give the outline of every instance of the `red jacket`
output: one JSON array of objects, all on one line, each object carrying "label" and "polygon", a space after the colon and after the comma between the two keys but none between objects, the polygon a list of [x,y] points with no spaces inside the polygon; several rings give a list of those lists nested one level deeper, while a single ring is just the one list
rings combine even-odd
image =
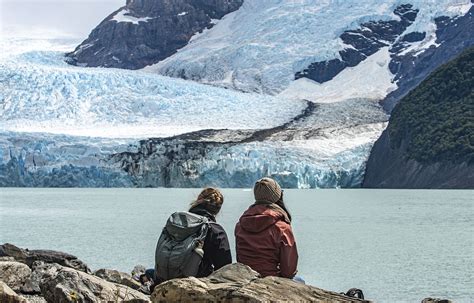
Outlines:
[{"label": "red jacket", "polygon": [[285,219],[283,214],[277,211],[270,209],[264,205],[252,205],[241,217],[235,228],[237,261],[247,265],[264,276],[279,276],[287,278],[293,278],[296,273],[297,268],[298,256],[297,249],[291,226]]}]

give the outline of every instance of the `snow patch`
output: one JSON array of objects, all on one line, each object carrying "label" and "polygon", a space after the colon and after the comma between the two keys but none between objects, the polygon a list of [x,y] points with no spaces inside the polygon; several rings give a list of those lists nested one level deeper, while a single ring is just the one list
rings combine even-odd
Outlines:
[{"label": "snow patch", "polygon": [[425,32],[426,34],[425,38],[421,41],[411,43],[409,47],[398,53],[399,56],[403,56],[411,52],[413,56],[417,56],[422,53],[427,49],[431,47],[431,46],[438,47],[439,45],[440,44],[436,43],[437,38],[436,31],[437,27],[435,23],[431,22],[430,24],[425,27],[427,31]]},{"label": "snow patch", "polygon": [[397,87],[393,80],[393,76],[389,69],[390,55],[388,47],[384,47],[374,54],[356,66],[345,69],[330,81],[321,84],[306,78],[301,78],[291,83],[290,87],[278,95],[283,98],[300,99],[309,100],[320,103],[327,103],[345,101],[343,100],[358,98],[379,100],[384,98],[388,93]]},{"label": "snow patch", "polygon": [[137,25],[141,22],[146,22],[154,18],[148,17],[144,17],[138,18],[130,15],[130,13],[127,9],[123,9],[118,12],[114,16],[111,20],[111,21],[115,21],[119,23],[122,22],[127,23],[131,23]]},{"label": "snow patch", "polygon": [[448,3],[446,11],[451,15],[465,15],[471,8],[473,4],[470,0],[454,0],[450,3]]}]

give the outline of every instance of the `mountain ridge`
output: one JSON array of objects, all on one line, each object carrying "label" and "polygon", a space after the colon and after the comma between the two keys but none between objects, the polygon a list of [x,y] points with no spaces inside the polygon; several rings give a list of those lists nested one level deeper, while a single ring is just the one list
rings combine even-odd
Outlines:
[{"label": "mountain ridge", "polygon": [[393,111],[387,128],[375,143],[367,164],[363,187],[404,188],[474,188],[474,125],[472,119],[474,112],[474,47],[466,50],[455,59],[440,67],[416,88],[400,101]]}]

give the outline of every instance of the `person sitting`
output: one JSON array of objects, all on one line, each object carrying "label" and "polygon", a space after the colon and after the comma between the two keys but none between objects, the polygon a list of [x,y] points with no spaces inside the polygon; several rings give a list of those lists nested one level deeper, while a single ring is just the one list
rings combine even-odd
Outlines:
[{"label": "person sitting", "polygon": [[232,263],[232,256],[227,234],[222,226],[216,222],[216,217],[220,211],[224,201],[224,198],[221,192],[215,188],[205,188],[199,195],[196,201],[191,204],[189,212],[205,217],[210,220],[208,232],[204,241],[203,248],[204,253],[202,262],[198,273],[196,277],[205,277],[209,275],[214,271],[228,264]]},{"label": "person sitting", "polygon": [[196,200],[190,204],[190,208],[188,212],[177,212],[172,214],[169,218],[162,232],[157,244],[155,256],[155,268],[153,274],[148,270],[147,279],[148,281],[150,276],[154,277],[153,286],[170,279],[193,276],[198,277],[206,277],[214,271],[232,262],[231,251],[227,235],[223,227],[216,222],[216,216],[219,212],[224,202],[224,198],[221,192],[215,188],[206,188],[201,192]]},{"label": "person sitting", "polygon": [[[291,215],[287,209],[283,200],[283,191],[277,182],[270,178],[264,178],[259,180],[255,183],[254,190],[255,203],[250,206],[243,214],[236,225],[235,232],[237,261],[249,266],[263,276],[276,276],[294,279],[297,271],[298,255],[296,244],[291,225]],[[295,280],[301,281],[301,279],[297,278]]]}]

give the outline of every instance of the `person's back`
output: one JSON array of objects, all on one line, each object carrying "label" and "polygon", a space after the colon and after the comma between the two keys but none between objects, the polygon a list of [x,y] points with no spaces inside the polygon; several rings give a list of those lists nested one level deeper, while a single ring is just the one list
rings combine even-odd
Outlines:
[{"label": "person's back", "polygon": [[[155,263],[155,270],[153,274],[155,283],[160,283],[168,279],[189,276],[204,277],[223,266],[232,262],[232,259],[227,235],[223,228],[215,222],[215,216],[219,212],[223,202],[223,196],[217,189],[211,188],[206,188],[200,194],[197,200],[192,203],[189,212],[176,213],[171,216],[158,242],[156,250]],[[193,231],[188,232],[191,227],[197,230]],[[196,260],[196,256],[199,262],[192,262],[191,259]],[[194,252],[188,255],[190,249]],[[172,234],[175,230],[176,235]]]},{"label": "person's back", "polygon": [[244,212],[236,226],[235,232],[236,240],[237,261],[249,266],[258,272],[263,276],[279,276],[289,278],[293,278],[296,273],[297,267],[298,255],[295,241],[290,223],[291,219],[283,203],[282,196],[282,192],[278,184],[273,179],[265,178],[258,181],[254,189],[256,201],[248,210]]},{"label": "person's back", "polygon": [[215,216],[208,211],[203,205],[198,205],[189,209],[189,212],[203,216],[209,219],[209,228],[204,243],[203,248],[204,254],[200,268],[196,277],[206,277],[214,271],[232,262],[231,251],[226,232],[220,224],[216,223]]}]

